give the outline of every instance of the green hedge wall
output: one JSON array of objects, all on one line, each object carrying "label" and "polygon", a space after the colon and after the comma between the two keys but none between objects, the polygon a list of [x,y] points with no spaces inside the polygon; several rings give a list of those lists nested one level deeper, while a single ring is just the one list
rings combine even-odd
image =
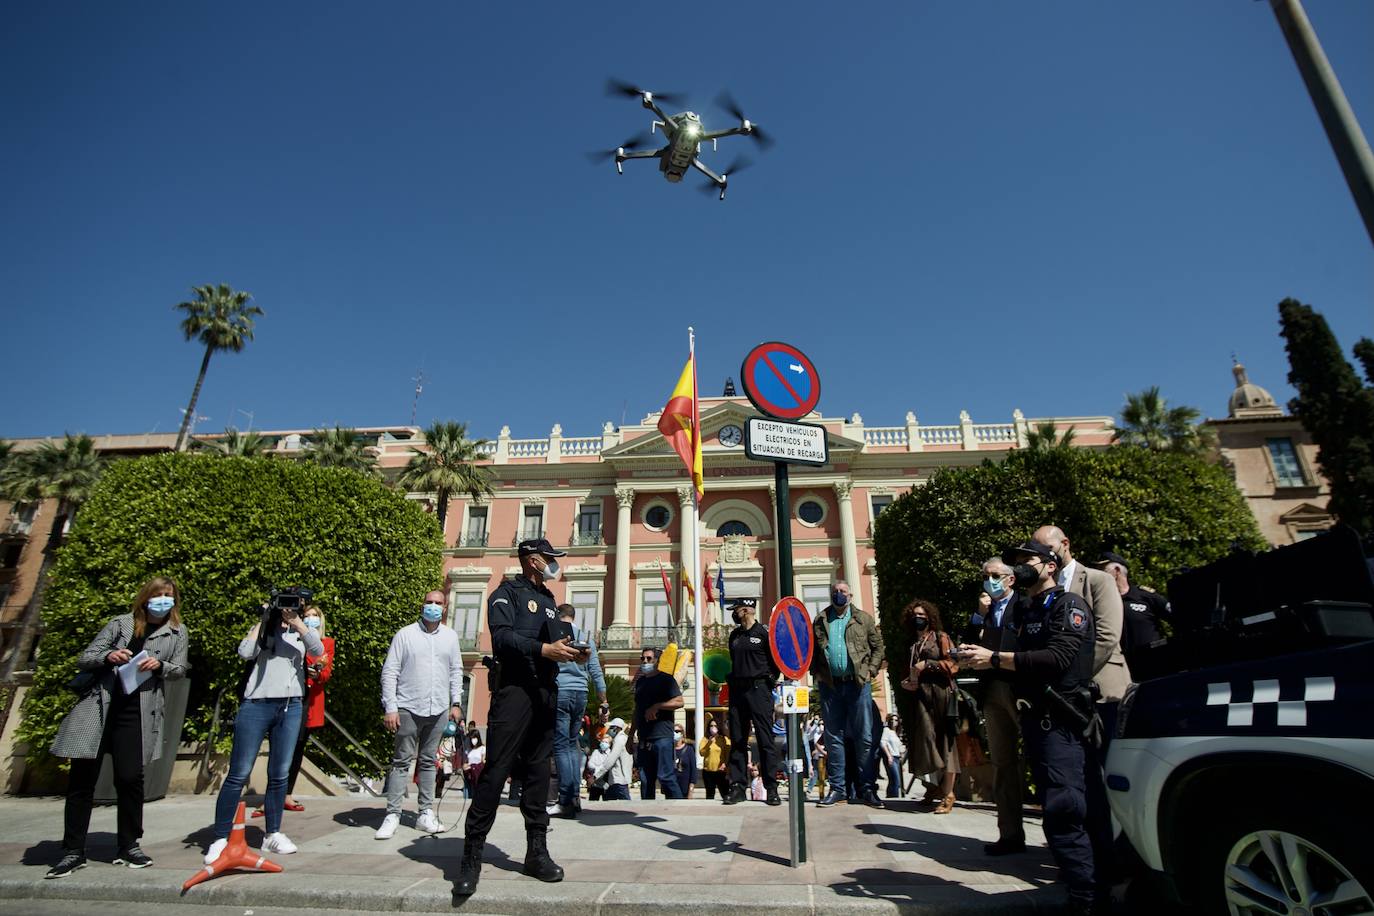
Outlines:
[{"label": "green hedge wall", "polygon": [[900,628],[900,609],[917,596],[937,603],[947,629],[957,635],[966,624],[979,595],[981,563],[1029,537],[1040,525],[1056,524],[1066,532],[1076,559],[1089,562],[1102,550],[1115,550],[1131,562],[1131,582],[1164,591],[1171,575],[1184,567],[1202,565],[1226,554],[1236,542],[1250,550],[1267,548],[1249,509],[1226,469],[1194,457],[1115,446],[1104,450],[1066,449],[1014,452],[1003,462],[937,472],[928,483],[895,501],[880,517],[875,527],[875,551],[884,612],[882,624],[894,694],[909,703],[909,695],[896,686],[907,664],[909,645]]},{"label": "green hedge wall", "polygon": [[[189,630],[192,690],[183,741],[208,737],[215,699],[225,689],[217,744],[227,750],[243,665],[235,652],[273,584],[313,587],[336,645],[335,671],[327,687],[327,708],[380,759],[389,758],[390,736],[380,728],[379,673],[394,630],[416,618],[425,591],[442,587],[442,540],[436,521],[415,502],[356,472],[276,459],[164,454],[112,463],[79,514],[67,542],[58,555],[44,609],[45,630],[33,688],[26,698],[20,735],[40,759],[75,698],[65,687],[76,657],[111,616],[126,612],[138,588],[153,575],[172,576],[182,588],[182,617]],[[330,728],[319,735],[342,759],[367,771],[370,767]]]}]

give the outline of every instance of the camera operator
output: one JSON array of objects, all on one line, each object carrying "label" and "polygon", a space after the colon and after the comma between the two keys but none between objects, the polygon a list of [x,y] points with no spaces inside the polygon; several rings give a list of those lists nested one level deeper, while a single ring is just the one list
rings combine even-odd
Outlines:
[{"label": "camera operator", "polygon": [[587,662],[590,653],[574,647],[573,638],[558,625],[556,600],[546,584],[559,575],[557,559],[566,553],[555,550],[545,538],[521,541],[518,547],[521,575],[498,586],[488,599],[488,619],[496,667],[491,676],[491,706],[488,719],[488,756],[466,818],[465,843],[454,893],[459,898],[473,894],[479,881],[485,840],[494,822],[503,785],[514,770],[523,786],[520,802],[528,839],[523,873],[549,883],[563,880],[563,871],[549,856],[546,839],[549,821],[548,802],[559,662]]},{"label": "camera operator", "polygon": [[229,771],[217,798],[213,841],[205,856],[206,864],[213,864],[225,847],[237,805],[265,735],[269,743],[268,778],[264,799],[266,835],[262,850],[280,854],[294,854],[296,847],[280,830],[290,765],[302,719],[302,699],[306,692],[306,655],[323,656],[324,646],[316,631],[306,626],[300,614],[313,595],[308,588],[273,589],[269,603],[263,607],[261,617],[239,644],[238,655],[251,665],[247,673],[242,702],[236,716]]},{"label": "camera operator", "polygon": [[1026,753],[1043,804],[1043,826],[1047,843],[1068,889],[1072,912],[1089,914],[1105,903],[1109,889],[1100,849],[1110,849],[1110,837],[1091,836],[1106,799],[1091,733],[1101,727],[1092,688],[1095,621],[1087,602],[1058,583],[1060,557],[1048,546],[1032,539],[1005,553],[1001,559],[1013,571],[1015,586],[1023,592],[1013,606],[1011,623],[1004,622],[1001,649],[969,644],[959,646],[959,660],[974,670],[998,670],[1012,673],[1022,715],[1021,728]]}]

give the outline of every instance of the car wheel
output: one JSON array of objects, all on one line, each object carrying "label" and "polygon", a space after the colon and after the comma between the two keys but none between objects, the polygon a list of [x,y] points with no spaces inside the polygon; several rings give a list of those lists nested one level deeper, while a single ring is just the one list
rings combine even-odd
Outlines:
[{"label": "car wheel", "polygon": [[1264,814],[1250,814],[1217,832],[1194,883],[1208,913],[1228,912],[1234,916],[1269,916],[1276,913],[1291,916],[1339,916],[1343,914],[1374,913],[1374,859],[1366,848],[1357,851],[1353,837],[1342,837],[1332,830],[1289,812],[1275,811]]}]

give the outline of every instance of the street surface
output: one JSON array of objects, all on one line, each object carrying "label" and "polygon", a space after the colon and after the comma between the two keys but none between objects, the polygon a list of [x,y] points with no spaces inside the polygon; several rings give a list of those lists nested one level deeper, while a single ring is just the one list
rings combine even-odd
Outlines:
[{"label": "street surface", "polygon": [[[1023,856],[994,859],[982,855],[982,844],[996,838],[995,816],[990,807],[960,806],[948,817],[918,812],[915,802],[900,800],[884,811],[856,805],[806,809],[811,860],[794,870],[788,864],[787,809],[750,802],[731,807],[699,799],[686,801],[587,803],[580,821],[554,820],[549,837],[550,852],[568,874],[561,884],[543,884],[518,873],[524,853],[523,825],[517,808],[504,805],[489,838],[480,891],[460,908],[472,914],[556,913],[560,916],[642,912],[669,905],[674,913],[747,914],[1011,914],[1055,912],[1063,899],[1036,819],[1026,821],[1031,849]],[[138,912],[273,916],[288,909],[412,912],[452,912],[451,886],[458,873],[463,803],[454,792],[438,813],[457,829],[436,839],[415,832],[411,812],[392,841],[376,841],[372,835],[383,814],[383,804],[351,798],[303,799],[307,811],[287,814],[283,830],[300,846],[298,854],[277,857],[283,874],[230,874],[199,885],[180,897],[180,884],[199,869],[213,807],[213,796],[177,796],[146,805],[144,849],[157,863],[144,871],[114,866],[114,807],[98,808],[93,816],[88,867],[60,881],[42,878],[59,857],[63,806],[61,798],[0,798],[0,913],[106,913],[115,901],[139,902]],[[260,845],[262,820],[249,821],[248,845]]]}]

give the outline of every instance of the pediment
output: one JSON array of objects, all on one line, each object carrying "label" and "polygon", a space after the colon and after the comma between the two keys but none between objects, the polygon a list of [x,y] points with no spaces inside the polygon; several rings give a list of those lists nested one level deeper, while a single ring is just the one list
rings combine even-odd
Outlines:
[{"label": "pediment", "polygon": [[1279,519],[1280,523],[1285,524],[1308,523],[1330,521],[1333,517],[1327,509],[1308,503],[1302,503],[1283,514]]},{"label": "pediment", "polygon": [[[676,453],[663,435],[653,427],[662,411],[646,416],[644,423],[652,432],[605,451],[602,459],[670,457],[676,459]],[[747,419],[763,415],[746,404],[731,401],[715,405],[701,414],[700,421],[705,439],[712,439],[723,426],[734,424],[742,427]],[[842,452],[856,452],[862,449],[863,443],[826,431],[831,453]],[[703,455],[743,455],[743,447],[727,447],[709,442],[703,448]],[[803,422],[818,422],[821,415],[814,413],[804,418]]]}]

